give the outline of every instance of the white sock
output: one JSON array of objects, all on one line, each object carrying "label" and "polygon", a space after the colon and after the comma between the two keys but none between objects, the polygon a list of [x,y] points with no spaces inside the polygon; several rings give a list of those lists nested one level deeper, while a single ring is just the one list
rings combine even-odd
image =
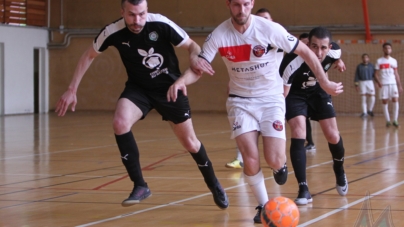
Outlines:
[{"label": "white sock", "polygon": [[238,147],[236,147],[236,159],[242,162],[243,162],[243,159],[240,151]]},{"label": "white sock", "polygon": [[374,106],[375,102],[375,96],[373,95],[371,95],[369,99],[369,105],[368,103],[369,109],[369,111],[373,111]]},{"label": "white sock", "polygon": [[382,104],[383,108],[383,112],[385,116],[386,122],[390,122],[390,118],[388,108],[388,104]]},{"label": "white sock", "polygon": [[393,102],[393,120],[396,121],[398,120],[399,108],[399,103],[397,102]]},{"label": "white sock", "polygon": [[263,174],[261,169],[256,175],[252,176],[247,176],[244,172],[244,178],[248,184],[255,197],[255,198],[259,204],[259,205],[263,205],[268,201],[268,197]]},{"label": "white sock", "polygon": [[367,106],[366,99],[366,95],[362,95],[362,113],[366,114],[367,112]]}]

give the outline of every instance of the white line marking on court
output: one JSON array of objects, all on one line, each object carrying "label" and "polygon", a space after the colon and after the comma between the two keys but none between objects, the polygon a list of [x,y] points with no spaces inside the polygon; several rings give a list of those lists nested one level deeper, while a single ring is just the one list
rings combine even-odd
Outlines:
[{"label": "white line marking on court", "polygon": [[[79,151],[95,149],[118,146],[115,144],[111,145],[108,145],[91,147],[81,148],[66,150],[50,152],[37,154],[24,155],[20,156],[10,157],[4,158],[0,158],[0,162],[2,160],[21,159],[19,158],[33,157],[45,155],[50,155],[62,153]],[[170,138],[157,139],[149,140],[145,140],[137,141],[137,143],[144,143],[161,141],[168,140],[177,140],[177,138],[175,137],[168,137]],[[211,135],[228,133],[231,131],[219,131],[221,132],[208,133],[202,134],[198,134],[198,137],[207,136]]]},{"label": "white line marking on court", "polygon": [[[110,221],[115,220],[129,216],[135,215],[141,213],[165,207],[172,205],[176,205],[179,203],[184,202],[203,197],[209,195],[211,195],[211,193],[206,193],[200,195],[188,198],[157,206],[125,214],[119,215],[114,217],[93,222],[77,226],[75,227],[83,227],[90,226]],[[385,147],[373,150],[373,151],[364,152],[359,154],[348,156],[343,159],[347,159],[359,156],[365,154],[376,152],[376,151],[385,149],[389,148],[398,147],[402,145],[404,145],[404,143],[403,143],[392,146],[386,147]],[[385,191],[389,190],[402,184],[404,184],[404,181],[400,182],[400,183],[393,185],[374,194],[373,195],[372,197],[379,194],[383,193]],[[314,165],[312,165],[306,168],[307,169],[315,168],[316,167],[331,163],[333,161],[329,161],[321,163]],[[230,187],[224,188],[225,191],[247,185],[247,183],[243,183]],[[356,200],[358,201],[353,202],[351,206],[355,205],[362,201]],[[348,204],[336,210],[335,214],[336,213],[340,211]],[[266,180],[274,178],[272,177],[268,177],[263,180]],[[295,172],[293,171],[289,172],[287,174],[291,174]],[[321,215],[319,218],[322,217]],[[315,220],[317,219],[312,219]]]},{"label": "white line marking on court", "polygon": [[322,215],[316,218],[302,224],[298,225],[298,227],[305,227],[324,219],[330,216],[346,209],[364,201],[367,199],[369,199],[375,196],[383,193],[404,184],[404,181],[400,181],[402,182],[397,183],[379,191],[366,197],[355,201],[341,207],[329,212]]}]

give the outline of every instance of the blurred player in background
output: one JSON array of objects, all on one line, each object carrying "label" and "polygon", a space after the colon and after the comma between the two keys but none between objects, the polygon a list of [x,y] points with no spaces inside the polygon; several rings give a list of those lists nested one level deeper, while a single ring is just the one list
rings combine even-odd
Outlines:
[{"label": "blurred player in background", "polygon": [[362,63],[358,64],[357,68],[356,68],[354,80],[355,86],[356,91],[361,95],[362,114],[359,116],[363,118],[369,116],[374,117],[373,109],[375,102],[375,89],[373,81],[375,72],[374,65],[370,61],[368,54],[364,53],[362,56]]},{"label": "blurred player in background", "polygon": [[[390,43],[384,43],[382,47],[383,47],[384,56],[378,59],[375,65],[376,75],[375,73],[376,82],[380,88],[380,98],[382,101],[383,111],[386,121],[386,126],[388,127],[392,124],[396,127],[400,126],[398,122],[399,108],[399,101],[398,103],[399,93],[403,93],[403,90],[397,68],[398,67],[397,60],[392,57],[391,58],[392,46]],[[393,122],[390,121],[390,117],[388,107],[388,102],[390,99],[392,101],[393,109]]]}]

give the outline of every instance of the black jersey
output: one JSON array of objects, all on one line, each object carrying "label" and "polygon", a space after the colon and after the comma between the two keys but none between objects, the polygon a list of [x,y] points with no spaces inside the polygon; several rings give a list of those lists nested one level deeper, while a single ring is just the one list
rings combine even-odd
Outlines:
[{"label": "black jersey", "polygon": [[[285,55],[282,62],[280,67],[279,72],[284,81],[284,85],[291,86],[290,93],[295,93],[312,94],[321,89],[320,85],[317,83],[317,79],[309,67],[304,61],[301,57],[293,53],[290,53]],[[324,70],[326,72],[330,69],[331,65],[341,57],[341,50],[338,44],[331,42],[332,46],[330,50],[325,58],[321,63]]]},{"label": "black jersey", "polygon": [[167,90],[180,75],[178,60],[174,50],[173,46],[179,46],[188,40],[189,37],[186,32],[173,22],[167,18],[159,14],[153,14],[149,13],[147,17],[146,23],[142,31],[138,34],[131,32],[127,27],[123,18],[116,21],[103,28],[99,34],[95,39],[93,45],[95,50],[100,53],[105,50],[110,46],[114,46],[119,52],[128,75],[127,85],[134,85],[148,91],[157,91],[166,92]]}]

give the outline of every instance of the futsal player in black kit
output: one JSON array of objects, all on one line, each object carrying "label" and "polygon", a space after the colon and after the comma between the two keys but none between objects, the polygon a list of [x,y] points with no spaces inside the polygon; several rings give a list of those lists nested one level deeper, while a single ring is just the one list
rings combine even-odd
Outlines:
[{"label": "futsal player in black kit", "polygon": [[[129,197],[122,202],[122,206],[128,206],[133,205],[150,196],[151,192],[142,175],[137,144],[131,130],[132,126],[147,115],[150,110],[155,109],[161,115],[163,120],[168,121],[178,139],[185,149],[189,151],[203,176],[206,183],[213,195],[214,201],[219,208],[224,209],[228,207],[228,198],[215,175],[213,168],[203,145],[197,138],[194,131],[188,99],[180,90],[176,102],[167,102],[167,90],[180,76],[179,64],[173,46],[185,48],[189,52],[191,63],[196,59],[201,50],[197,44],[191,40],[185,31],[167,18],[159,14],[152,14],[147,12],[147,0],[121,0],[121,6],[122,18],[110,24],[103,28],[92,44],[82,56],[67,91],[63,94],[56,106],[56,111],[59,116],[63,116],[71,103],[73,112],[77,101],[76,94],[80,81],[93,60],[96,57],[110,46],[114,46],[118,50],[128,75],[126,86],[119,99],[116,108],[113,121],[113,127],[116,139],[121,155],[122,161],[134,185],[133,190]],[[185,73],[192,73],[193,71],[189,69]]]},{"label": "futsal player in black kit", "polygon": [[[336,179],[336,190],[342,196],[347,194],[348,190],[348,182],[343,168],[344,156],[344,148],[342,139],[337,128],[336,115],[333,106],[331,96],[326,93],[318,84],[315,76],[302,58],[292,53],[285,56],[280,67],[280,74],[283,78],[285,86],[285,90],[290,89],[286,99],[286,118],[291,129],[291,139],[290,156],[296,178],[299,185],[299,191],[295,203],[299,205],[304,205],[313,201],[309,191],[306,176],[306,150],[304,146],[306,135],[306,117],[308,117],[319,122],[323,132],[328,142],[330,151],[333,159],[333,168]],[[323,70],[327,72],[335,62],[339,61],[341,54],[341,49],[337,44],[331,42],[332,38],[331,34],[325,27],[317,27],[309,32],[309,47],[317,56],[322,63]]]}]

